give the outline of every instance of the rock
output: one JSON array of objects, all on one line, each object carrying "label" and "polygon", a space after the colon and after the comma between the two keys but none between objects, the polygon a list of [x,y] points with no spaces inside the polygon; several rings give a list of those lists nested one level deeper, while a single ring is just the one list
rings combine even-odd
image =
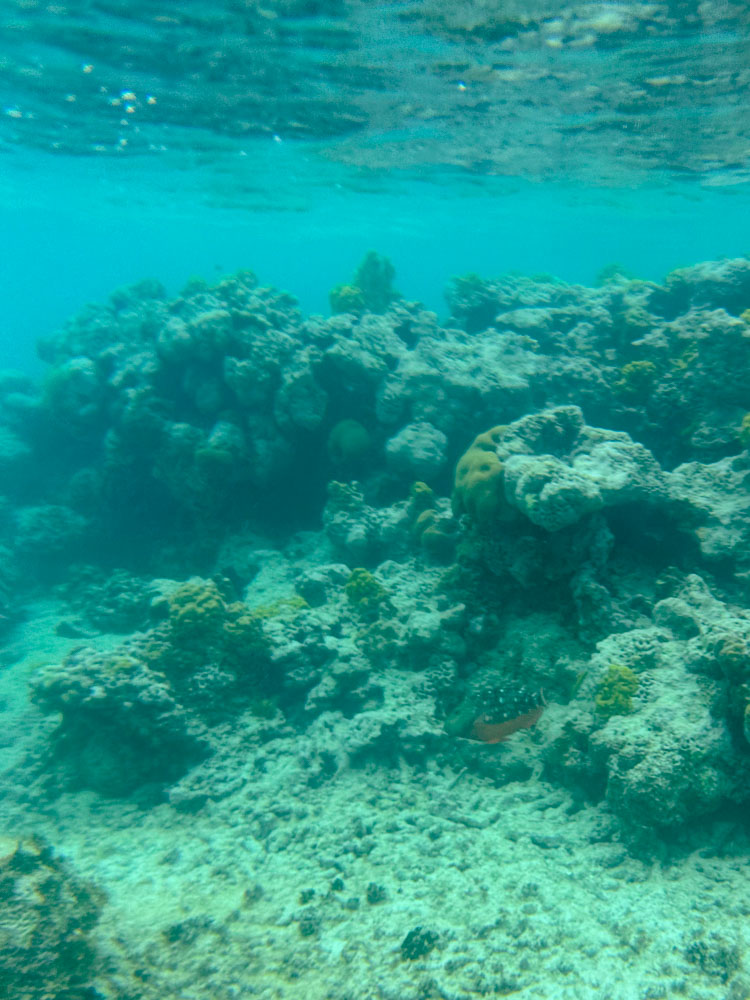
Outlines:
[{"label": "rock", "polygon": [[397,475],[409,482],[417,480],[424,481],[434,480],[444,468],[446,461],[447,436],[428,422],[418,422],[404,427],[386,443],[386,456],[389,468]]}]

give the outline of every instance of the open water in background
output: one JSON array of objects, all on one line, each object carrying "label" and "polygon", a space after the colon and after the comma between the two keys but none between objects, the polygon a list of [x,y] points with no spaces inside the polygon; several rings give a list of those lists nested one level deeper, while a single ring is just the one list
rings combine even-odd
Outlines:
[{"label": "open water in background", "polygon": [[601,267],[616,261],[636,275],[659,280],[673,267],[750,250],[748,17],[745,6],[723,3],[517,3],[512,0],[383,4],[348,0],[293,0],[151,3],[114,0],[2,0],[0,7],[0,222],[4,236],[0,276],[3,365],[35,370],[33,343],[90,299],[100,299],[116,287],[153,275],[175,293],[192,274],[212,278],[244,266],[299,297],[303,311],[327,311],[327,289],[350,276],[361,255],[372,247],[394,259],[401,292],[442,313],[445,282],[454,273],[547,272],[569,281],[592,283]]}]

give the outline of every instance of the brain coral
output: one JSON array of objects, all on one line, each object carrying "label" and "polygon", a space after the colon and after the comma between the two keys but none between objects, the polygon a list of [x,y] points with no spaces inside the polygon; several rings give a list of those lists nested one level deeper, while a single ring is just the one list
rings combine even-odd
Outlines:
[{"label": "brain coral", "polygon": [[477,436],[459,461],[456,468],[452,501],[455,514],[468,514],[479,525],[496,519],[504,506],[502,474],[503,468],[496,452],[496,446],[504,430],[503,426],[497,426]]}]

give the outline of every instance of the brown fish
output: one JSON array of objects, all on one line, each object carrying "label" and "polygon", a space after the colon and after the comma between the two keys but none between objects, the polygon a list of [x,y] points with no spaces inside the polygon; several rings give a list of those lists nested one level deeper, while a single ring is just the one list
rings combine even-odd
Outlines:
[{"label": "brown fish", "polygon": [[494,722],[485,714],[480,715],[474,722],[470,734],[470,738],[490,744],[502,742],[514,733],[521,729],[533,727],[542,715],[546,704],[542,697],[542,703],[529,711],[512,719],[499,722]]}]

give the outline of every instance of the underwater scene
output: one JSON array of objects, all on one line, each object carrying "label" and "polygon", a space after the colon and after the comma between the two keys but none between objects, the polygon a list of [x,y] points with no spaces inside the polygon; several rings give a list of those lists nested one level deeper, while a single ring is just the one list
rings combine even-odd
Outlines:
[{"label": "underwater scene", "polygon": [[0,304],[0,1000],[660,1000],[750,1000],[750,7],[731,0],[0,0]]}]

